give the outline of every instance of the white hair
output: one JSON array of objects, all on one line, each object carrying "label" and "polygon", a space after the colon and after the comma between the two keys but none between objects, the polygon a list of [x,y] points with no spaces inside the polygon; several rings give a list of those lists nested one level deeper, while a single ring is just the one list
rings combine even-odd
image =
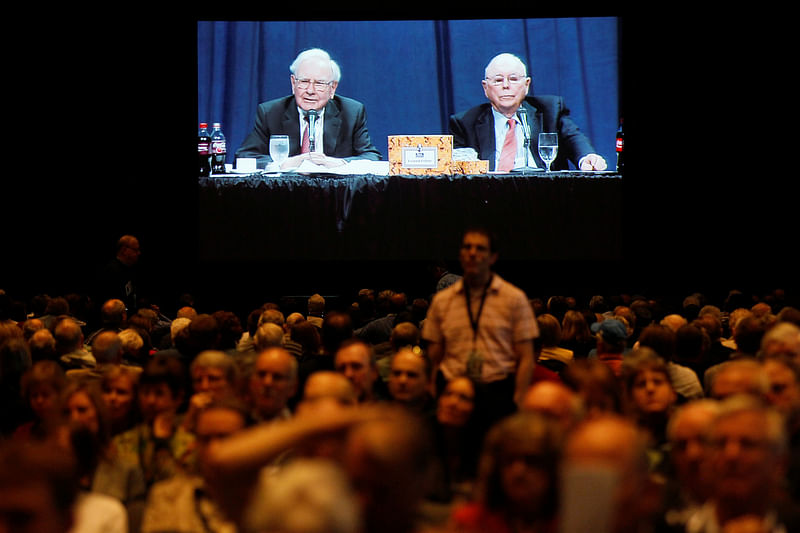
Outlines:
[{"label": "white hair", "polygon": [[291,64],[289,68],[291,74],[295,75],[298,68],[303,62],[309,59],[321,59],[329,62],[331,67],[332,77],[331,81],[339,82],[341,78],[341,72],[338,65],[330,56],[327,51],[317,48],[314,48],[305,50],[299,54]]},{"label": "white hair", "polygon": [[800,328],[794,324],[789,322],[779,322],[766,331],[762,339],[761,346],[761,350],[764,355],[783,352],[796,356],[800,356]]},{"label": "white hair", "polygon": [[121,331],[118,335],[120,341],[123,348],[128,351],[138,351],[144,346],[144,342],[140,334],[135,329],[128,328]]},{"label": "white hair", "polygon": [[525,63],[517,56],[513,54],[509,53],[501,53],[492,58],[485,68],[485,77],[488,77],[488,73],[490,68],[494,63],[505,60],[509,60],[513,61],[518,62],[522,69],[522,75],[527,77],[527,69]]},{"label": "white hair", "polygon": [[235,382],[237,368],[234,359],[224,351],[216,350],[204,350],[197,355],[190,365],[190,371],[193,372],[199,368],[217,368],[222,369],[225,373],[225,377],[228,382],[232,384]]},{"label": "white hair", "polygon": [[177,335],[182,329],[186,327],[191,323],[191,319],[184,317],[180,317],[173,320],[170,325],[170,339],[174,342]]},{"label": "white hair", "polygon": [[786,430],[786,420],[780,412],[770,405],[766,404],[756,397],[746,394],[737,394],[720,401],[717,415],[708,430],[713,430],[719,421],[727,417],[744,412],[754,412],[763,417],[766,427],[765,437],[775,454],[785,454],[788,448],[788,436]]},{"label": "white hair", "polygon": [[360,513],[358,501],[346,475],[337,464],[323,459],[297,459],[278,471],[264,470],[245,513],[245,531],[252,532],[311,533],[357,533],[360,529]]},{"label": "white hair", "polygon": [[255,346],[259,350],[263,350],[269,347],[282,346],[284,334],[281,327],[271,322],[267,322],[259,326],[255,334],[254,339]]}]

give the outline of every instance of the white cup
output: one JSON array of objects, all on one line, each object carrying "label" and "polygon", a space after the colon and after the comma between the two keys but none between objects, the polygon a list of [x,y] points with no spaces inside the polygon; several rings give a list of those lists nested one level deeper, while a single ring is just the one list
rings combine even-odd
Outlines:
[{"label": "white cup", "polygon": [[236,158],[236,170],[239,172],[246,172],[253,173],[257,171],[257,163],[255,158]]}]

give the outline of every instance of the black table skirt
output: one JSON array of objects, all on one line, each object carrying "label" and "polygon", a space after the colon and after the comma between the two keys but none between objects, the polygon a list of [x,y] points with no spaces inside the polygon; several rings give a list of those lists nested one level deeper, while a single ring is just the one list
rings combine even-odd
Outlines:
[{"label": "black table skirt", "polygon": [[200,178],[198,190],[198,248],[201,261],[247,262],[252,261],[365,261],[426,261],[456,257],[460,232],[469,225],[488,225],[496,232],[501,258],[524,261],[617,261],[622,255],[622,176],[605,173],[556,172],[533,175],[377,176],[373,175],[335,176],[285,174],[278,177],[245,176]]}]

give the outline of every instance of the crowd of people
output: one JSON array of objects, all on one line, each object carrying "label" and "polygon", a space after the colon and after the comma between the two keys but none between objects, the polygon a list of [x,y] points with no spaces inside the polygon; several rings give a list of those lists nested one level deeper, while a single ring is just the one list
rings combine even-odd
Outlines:
[{"label": "crowd of people", "polygon": [[[565,296],[530,299],[495,273],[491,236],[475,229],[465,232],[460,254],[463,276],[444,272],[429,298],[388,290],[358,289],[348,305],[334,308],[316,293],[298,310],[270,301],[241,317],[228,310],[203,309],[188,298],[170,317],[150,302],[135,307],[131,282],[117,284],[122,292],[101,302],[96,312],[84,313],[80,297],[38,295],[23,303],[1,290],[0,359],[2,438],[0,445],[0,531],[364,533],[469,532],[786,532],[800,530],[800,312],[778,290],[767,297],[733,291],[720,303],[699,294],[688,295],[676,309],[644,296],[598,295],[586,300]],[[138,243],[128,238],[119,246],[122,254],[138,253]]]}]

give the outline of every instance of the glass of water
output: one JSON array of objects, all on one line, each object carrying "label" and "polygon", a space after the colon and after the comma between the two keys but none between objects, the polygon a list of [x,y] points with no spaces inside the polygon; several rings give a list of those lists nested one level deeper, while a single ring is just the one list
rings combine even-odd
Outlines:
[{"label": "glass of water", "polygon": [[540,133],[538,139],[538,153],[547,166],[547,172],[550,172],[550,168],[551,164],[557,155],[558,149],[558,137],[557,133]]},{"label": "glass of water", "polygon": [[269,142],[269,150],[270,156],[275,164],[277,165],[277,170],[280,170],[281,165],[285,162],[289,155],[289,139],[288,135],[271,135]]}]

